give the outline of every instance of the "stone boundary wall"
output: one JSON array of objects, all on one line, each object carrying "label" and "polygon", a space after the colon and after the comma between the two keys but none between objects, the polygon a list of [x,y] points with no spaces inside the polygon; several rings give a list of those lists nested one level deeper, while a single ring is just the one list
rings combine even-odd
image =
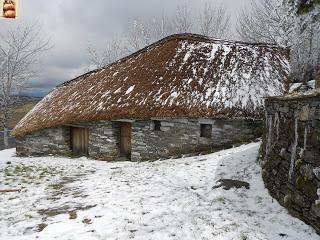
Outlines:
[{"label": "stone boundary wall", "polygon": [[[218,119],[214,120],[210,119],[169,119],[156,119],[161,122],[160,132],[154,129],[154,120],[136,120],[132,122],[131,151],[131,160],[136,161],[153,160],[162,158],[179,157],[183,154],[190,154],[204,152],[212,152],[224,148],[229,148],[235,145],[249,142],[262,136],[262,122],[258,121]],[[21,156],[42,155],[56,154],[60,155],[69,156],[73,155],[70,149],[70,127],[64,126],[55,128],[45,129],[31,133],[17,139],[17,154]],[[116,121],[97,121],[95,122],[84,122],[74,125],[80,127],[85,127],[89,129],[89,143],[88,150],[90,158],[109,161],[120,159],[120,122]],[[211,138],[200,137],[201,124],[212,124]]]},{"label": "stone boundary wall", "polygon": [[320,96],[307,96],[299,98],[267,98],[265,104],[266,109],[265,124],[265,131],[259,157],[261,162],[264,182],[270,193],[279,203],[287,208],[292,215],[299,218],[315,228],[318,233],[320,233]]}]

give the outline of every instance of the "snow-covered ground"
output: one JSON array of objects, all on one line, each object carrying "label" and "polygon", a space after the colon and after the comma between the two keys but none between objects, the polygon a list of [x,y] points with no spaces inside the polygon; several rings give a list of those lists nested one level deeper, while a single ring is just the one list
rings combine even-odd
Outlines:
[{"label": "snow-covered ground", "polygon": [[[260,143],[254,143],[208,155],[143,163],[121,162],[109,163],[82,159],[72,159],[52,157],[28,158],[17,158],[13,149],[0,152],[0,189],[22,188],[21,193],[0,193],[0,239],[60,239],[153,239],[194,239],[255,240],[264,239],[275,240],[280,239],[315,240],[320,238],[308,225],[288,215],[287,211],[270,197],[262,182],[259,165],[255,162]],[[222,188],[213,188],[220,178],[225,178],[242,180],[250,183],[250,189],[242,188],[226,190]]]}]

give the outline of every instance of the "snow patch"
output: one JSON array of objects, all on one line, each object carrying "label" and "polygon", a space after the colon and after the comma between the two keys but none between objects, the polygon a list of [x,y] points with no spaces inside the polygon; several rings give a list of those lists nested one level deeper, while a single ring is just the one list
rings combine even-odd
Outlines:
[{"label": "snow patch", "polygon": [[135,86],[135,85],[131,86],[127,89],[127,90],[125,94],[126,94],[126,95],[130,93],[134,90]]},{"label": "snow patch", "polygon": [[[0,161],[0,188],[23,188],[20,193],[0,194],[0,238],[8,240],[59,239],[139,239],[183,239],[187,240],[200,239],[232,239],[283,240],[279,233],[286,234],[288,240],[304,239],[308,240],[317,239],[318,236],[311,227],[299,220],[290,216],[286,210],[270,197],[261,177],[261,169],[256,160],[261,143],[253,143],[207,155],[161,161],[136,163],[132,162],[115,162],[111,163],[89,160],[85,158],[74,159],[54,157],[22,158],[15,157],[15,149],[0,151],[0,158],[7,161]],[[250,184],[250,190],[245,188],[225,190],[221,188],[212,189],[220,178],[244,180]],[[40,223],[48,225],[40,232],[36,232]]]}]

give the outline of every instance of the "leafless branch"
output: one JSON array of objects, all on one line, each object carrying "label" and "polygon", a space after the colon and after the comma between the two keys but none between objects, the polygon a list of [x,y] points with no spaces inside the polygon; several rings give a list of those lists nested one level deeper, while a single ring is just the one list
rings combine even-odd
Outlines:
[{"label": "leafless branch", "polygon": [[4,130],[4,138],[6,148],[9,140],[7,138],[8,122],[10,117],[11,109],[13,102],[13,95],[18,93],[25,85],[26,81],[36,76],[38,72],[36,68],[39,62],[39,58],[42,53],[50,48],[50,39],[42,37],[42,30],[39,24],[36,23],[31,25],[25,26],[19,25],[15,28],[4,30],[3,28],[0,34],[0,111],[1,109],[0,120]]},{"label": "leafless branch", "polygon": [[174,25],[176,33],[188,33],[192,31],[193,25],[192,20],[191,22],[192,16],[192,14],[190,9],[187,4],[184,4],[177,7],[176,12],[174,19]]},{"label": "leafless branch", "polygon": [[90,64],[97,68],[101,68],[121,58],[125,53],[123,42],[119,39],[115,38],[108,42],[107,43],[103,51],[100,53],[94,48],[90,45],[87,50],[90,58]]},{"label": "leafless branch", "polygon": [[230,28],[231,24],[230,17],[225,6],[221,5],[214,7],[208,2],[207,2],[202,13],[201,12],[199,21],[200,25],[200,33],[203,35],[210,36],[218,38],[229,38],[230,36]]}]

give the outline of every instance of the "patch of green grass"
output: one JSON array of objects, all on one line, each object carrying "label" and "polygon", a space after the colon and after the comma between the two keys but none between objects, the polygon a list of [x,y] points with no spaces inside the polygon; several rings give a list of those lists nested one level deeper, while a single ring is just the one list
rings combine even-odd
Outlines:
[{"label": "patch of green grass", "polygon": [[221,197],[216,198],[215,200],[218,202],[225,204],[226,202],[225,198],[221,196]]},{"label": "patch of green grass", "polygon": [[14,112],[19,113],[25,113],[30,111],[35,105],[35,103],[28,103],[24,105],[16,108],[14,111]]},{"label": "patch of green grass", "polygon": [[29,219],[32,219],[33,217],[33,216],[29,214],[25,214],[25,217]]},{"label": "patch of green grass", "polygon": [[300,15],[307,13],[314,9],[315,5],[320,4],[320,0],[312,0],[314,1],[310,1],[305,3],[301,3],[299,7],[298,6],[297,14]]},{"label": "patch of green grass", "polygon": [[54,189],[55,190],[59,190],[63,188],[64,186],[64,184],[62,183],[55,183],[57,184],[53,184],[49,185],[49,187]]},{"label": "patch of green grass", "polygon": [[9,122],[9,128],[12,129],[27,113],[35,106],[36,102],[31,102],[24,104],[25,105],[15,107],[11,112],[11,116]]},{"label": "patch of green grass", "polygon": [[48,216],[46,217],[51,217],[61,214],[68,214],[70,211],[69,206],[66,205],[58,208],[52,208],[42,209],[38,210],[38,213],[41,215]]},{"label": "patch of green grass", "polygon": [[[3,185],[10,185],[14,184],[15,186],[19,186],[22,188],[27,188],[31,185],[40,185],[50,180],[55,176],[61,176],[65,173],[61,169],[50,167],[45,167],[36,165],[32,166],[21,163],[17,165],[8,165],[3,169],[2,174],[4,181]],[[57,188],[57,186],[54,187]]]}]

